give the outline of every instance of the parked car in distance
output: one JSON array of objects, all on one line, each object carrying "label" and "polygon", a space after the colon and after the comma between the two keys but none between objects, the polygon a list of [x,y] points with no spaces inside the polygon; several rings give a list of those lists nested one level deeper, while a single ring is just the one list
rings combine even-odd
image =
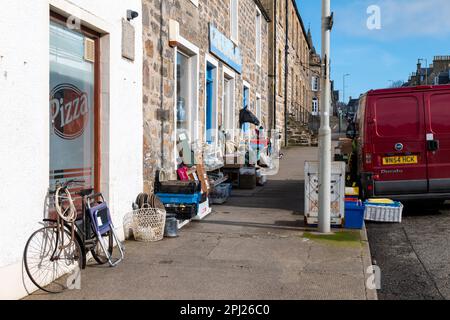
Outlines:
[{"label": "parked car in distance", "polygon": [[364,198],[375,197],[389,198],[397,200],[415,200],[426,199],[442,201],[450,198],[450,85],[443,86],[424,86],[389,89],[373,90],[362,96],[356,122],[358,154],[358,173],[361,183],[361,188]]}]

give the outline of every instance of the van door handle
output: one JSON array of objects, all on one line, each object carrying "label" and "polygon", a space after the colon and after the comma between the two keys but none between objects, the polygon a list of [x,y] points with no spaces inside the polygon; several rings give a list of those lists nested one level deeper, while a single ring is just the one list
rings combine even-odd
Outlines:
[{"label": "van door handle", "polygon": [[431,141],[427,141],[427,145],[428,151],[432,151],[433,152],[439,150],[440,145],[438,140],[429,140]]}]

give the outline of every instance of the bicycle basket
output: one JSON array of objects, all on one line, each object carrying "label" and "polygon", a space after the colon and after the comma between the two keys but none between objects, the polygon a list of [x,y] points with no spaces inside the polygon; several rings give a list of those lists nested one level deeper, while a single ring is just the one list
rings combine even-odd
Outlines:
[{"label": "bicycle basket", "polygon": [[132,226],[134,237],[136,241],[149,242],[154,242],[162,240],[164,236],[164,231],[166,219],[166,211],[164,210],[153,208],[141,208],[143,209],[134,210],[132,213]]}]

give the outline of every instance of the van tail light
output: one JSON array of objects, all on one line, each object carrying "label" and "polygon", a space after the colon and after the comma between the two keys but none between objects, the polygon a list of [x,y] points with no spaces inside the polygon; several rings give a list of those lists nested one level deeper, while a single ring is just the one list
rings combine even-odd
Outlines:
[{"label": "van tail light", "polygon": [[369,165],[372,164],[372,154],[370,153],[366,153],[365,156],[365,163]]},{"label": "van tail light", "polygon": [[373,191],[373,186],[372,185],[368,185],[367,188],[368,191]]}]

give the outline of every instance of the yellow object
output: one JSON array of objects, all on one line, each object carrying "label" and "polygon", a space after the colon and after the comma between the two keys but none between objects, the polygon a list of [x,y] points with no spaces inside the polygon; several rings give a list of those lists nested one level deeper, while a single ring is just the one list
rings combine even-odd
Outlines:
[{"label": "yellow object", "polygon": [[387,166],[392,165],[400,165],[417,164],[418,162],[418,156],[396,156],[392,157],[384,157],[383,160],[383,165]]},{"label": "yellow object", "polygon": [[378,204],[394,204],[395,202],[393,200],[389,199],[369,199],[368,201],[369,203]]},{"label": "yellow object", "polygon": [[346,187],[345,190],[345,195],[348,196],[359,196],[359,188],[357,187]]}]

